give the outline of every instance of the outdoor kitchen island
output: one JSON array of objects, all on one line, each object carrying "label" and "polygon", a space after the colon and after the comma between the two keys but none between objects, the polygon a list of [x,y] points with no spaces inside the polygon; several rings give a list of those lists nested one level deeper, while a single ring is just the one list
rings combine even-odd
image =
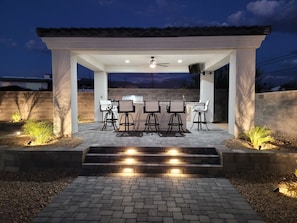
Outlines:
[{"label": "outdoor kitchen island", "polygon": [[[135,102],[134,104],[135,108],[135,112],[130,112],[129,115],[133,116],[134,124],[134,130],[132,125],[131,127],[130,125],[130,131],[145,131],[145,124],[147,116],[150,113],[145,113],[144,110],[144,102]],[[170,104],[170,102],[159,102],[160,106],[160,113],[154,113],[157,115],[159,123],[159,127],[160,131],[167,131],[169,126],[168,125],[168,124],[170,120],[170,116],[174,113],[169,113],[168,111],[168,107]],[[122,125],[119,125],[120,122],[123,122],[125,114],[121,113],[118,114],[118,126],[120,131],[123,131],[126,127]],[[186,112],[184,113],[178,113],[180,114],[183,125],[183,129],[185,130],[187,129],[186,122],[186,116],[187,116]],[[172,130],[174,131],[178,130],[178,126],[173,126]],[[178,117],[174,117],[174,121],[176,122]]]}]

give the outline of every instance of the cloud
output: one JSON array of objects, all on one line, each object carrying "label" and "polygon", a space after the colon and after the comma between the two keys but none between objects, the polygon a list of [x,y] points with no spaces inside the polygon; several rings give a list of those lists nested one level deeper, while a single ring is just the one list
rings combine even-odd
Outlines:
[{"label": "cloud", "polygon": [[17,45],[17,44],[13,39],[9,38],[0,38],[0,45],[2,45],[8,47],[16,47]]},{"label": "cloud", "polygon": [[261,0],[261,1],[252,2],[248,3],[247,8],[248,11],[256,15],[266,17],[272,16],[279,12],[280,6],[280,2],[276,1]]},{"label": "cloud", "polygon": [[297,33],[297,0],[258,0],[256,1],[252,1],[247,4],[245,10],[238,11],[234,13],[228,17],[228,23],[231,25],[272,25],[273,31],[292,33]]},{"label": "cloud", "polygon": [[244,22],[246,20],[245,16],[245,12],[241,11],[237,11],[237,12],[229,16],[228,20],[231,21],[232,24],[240,24]]},{"label": "cloud", "polygon": [[44,43],[40,41],[32,40],[30,40],[26,42],[25,45],[26,48],[33,51],[40,51],[46,53],[50,52],[49,51]]}]

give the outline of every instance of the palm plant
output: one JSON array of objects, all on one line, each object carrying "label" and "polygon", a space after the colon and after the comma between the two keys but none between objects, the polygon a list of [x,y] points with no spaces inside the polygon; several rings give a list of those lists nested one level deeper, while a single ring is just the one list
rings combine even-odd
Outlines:
[{"label": "palm plant", "polygon": [[13,122],[20,122],[22,119],[20,112],[14,112],[11,117]]},{"label": "palm plant", "polygon": [[37,145],[41,145],[46,143],[52,139],[53,135],[53,126],[51,122],[42,121],[40,122],[32,120],[28,120],[23,127],[24,133],[34,138],[34,144]]},{"label": "palm plant", "polygon": [[270,142],[274,140],[272,136],[271,135],[272,131],[264,127],[256,126],[248,131],[247,131],[246,135],[254,148],[260,150],[263,143],[265,143]]}]

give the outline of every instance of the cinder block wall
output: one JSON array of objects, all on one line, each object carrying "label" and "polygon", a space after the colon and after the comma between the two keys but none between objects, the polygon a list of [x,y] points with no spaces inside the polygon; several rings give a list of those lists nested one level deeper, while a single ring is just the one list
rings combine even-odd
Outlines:
[{"label": "cinder block wall", "polygon": [[122,96],[129,95],[138,95],[143,96],[143,99],[148,101],[151,100],[167,101],[174,100],[182,100],[184,95],[184,97],[185,101],[199,101],[199,89],[160,89],[128,88],[110,88],[108,92],[108,95],[109,99],[117,100],[121,100]]},{"label": "cinder block wall", "polygon": [[25,150],[6,150],[0,150],[0,171],[16,172],[21,171],[39,171],[49,169],[59,169],[75,171],[80,170],[83,162],[83,155],[84,151],[71,151],[67,150],[53,151],[44,149],[42,150],[27,149]]},{"label": "cinder block wall", "polygon": [[[0,121],[11,121],[11,117],[13,113],[19,111],[22,115],[24,119],[49,120],[53,120],[53,97],[52,92],[19,91],[0,91]],[[110,88],[108,94],[110,99],[119,100],[125,95],[142,95],[145,100],[154,100],[167,101],[179,99],[184,95],[185,100],[190,101],[198,101],[199,97],[199,89],[144,89],[138,88],[132,89],[124,88]],[[94,92],[78,92],[78,118],[81,120],[94,120]]]},{"label": "cinder block wall", "polygon": [[297,167],[296,161],[297,159],[297,153],[279,153],[259,152],[241,153],[229,151],[230,152],[224,152],[222,156],[223,158],[223,163],[224,173],[260,173],[283,174],[289,174],[294,173]]},{"label": "cinder block wall", "polygon": [[53,99],[52,92],[25,91],[0,91],[0,121],[10,121],[11,117],[14,112],[20,112],[24,120],[29,118],[33,119],[46,120],[52,120],[53,114]]},{"label": "cinder block wall", "polygon": [[279,134],[283,134],[284,136],[288,136],[296,138],[297,136],[297,91],[284,91],[282,92],[276,92],[262,93],[256,94],[255,117],[255,124],[261,126],[265,126],[270,129],[278,133]]}]

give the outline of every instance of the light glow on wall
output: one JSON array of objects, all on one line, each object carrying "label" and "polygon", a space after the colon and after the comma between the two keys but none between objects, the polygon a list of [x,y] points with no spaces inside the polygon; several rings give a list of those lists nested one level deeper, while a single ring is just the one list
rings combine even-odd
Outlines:
[{"label": "light glow on wall", "polygon": [[180,163],[179,159],[170,159],[169,162],[171,164],[179,164]]},{"label": "light glow on wall", "polygon": [[134,158],[126,158],[124,162],[127,164],[134,164],[136,162]]},{"label": "light glow on wall", "polygon": [[175,168],[174,169],[170,169],[170,174],[174,175],[178,175],[183,173],[182,172],[181,169]]},{"label": "light glow on wall", "polygon": [[134,173],[134,169],[132,168],[124,168],[122,172],[122,173],[127,174],[133,174]]},{"label": "light glow on wall", "polygon": [[179,151],[175,149],[171,149],[167,151],[168,154],[174,156],[176,156],[179,152]]},{"label": "light glow on wall", "polygon": [[137,153],[137,150],[132,148],[131,148],[127,150],[126,149],[126,153],[130,155],[133,155]]}]

